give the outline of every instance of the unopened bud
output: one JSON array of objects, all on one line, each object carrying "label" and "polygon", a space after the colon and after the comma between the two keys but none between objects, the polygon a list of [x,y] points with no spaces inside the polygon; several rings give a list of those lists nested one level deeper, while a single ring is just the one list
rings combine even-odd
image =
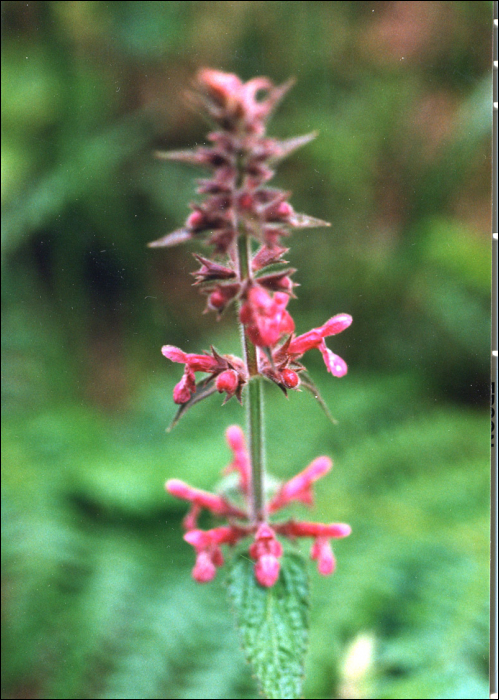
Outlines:
[{"label": "unopened bud", "polygon": [[205,218],[202,212],[195,210],[188,218],[186,224],[189,229],[194,230],[200,230],[204,225]]},{"label": "unopened bud", "polygon": [[236,390],[238,386],[239,382],[239,376],[235,370],[230,369],[223,372],[217,376],[216,382],[216,386],[217,390],[221,393],[225,392],[229,394],[233,394]]},{"label": "unopened bud", "polygon": [[276,210],[276,214],[280,217],[285,217],[290,216],[293,212],[293,207],[287,202],[281,202],[278,206]]},{"label": "unopened bud", "polygon": [[290,369],[284,369],[281,374],[281,376],[286,387],[292,389],[296,388],[300,383],[300,379],[298,373]]},{"label": "unopened bud", "polygon": [[244,193],[240,196],[239,201],[239,205],[241,209],[246,210],[250,210],[254,204],[254,199],[251,194],[247,193]]},{"label": "unopened bud", "polygon": [[216,289],[215,291],[210,294],[208,301],[209,305],[215,309],[219,310],[224,308],[226,301],[224,294],[222,293],[220,289]]}]

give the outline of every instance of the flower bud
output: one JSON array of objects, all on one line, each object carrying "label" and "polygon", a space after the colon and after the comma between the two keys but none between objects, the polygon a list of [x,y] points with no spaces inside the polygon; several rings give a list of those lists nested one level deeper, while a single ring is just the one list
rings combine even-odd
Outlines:
[{"label": "flower bud", "polygon": [[300,379],[298,373],[290,369],[284,369],[281,374],[283,382],[287,388],[293,389],[298,387],[300,383]]},{"label": "flower bud", "polygon": [[239,199],[239,205],[240,209],[249,211],[254,205],[254,199],[251,194],[247,193],[242,193]]},{"label": "flower bud", "polygon": [[236,297],[240,290],[240,285],[237,283],[233,284],[218,285],[208,296],[208,309],[214,310],[219,312],[223,311],[228,304]]},{"label": "flower bud", "polygon": [[235,393],[239,383],[239,376],[235,370],[228,369],[217,376],[216,381],[216,386],[217,390],[221,393],[225,392],[231,395]]},{"label": "flower bud", "polygon": [[293,208],[289,203],[284,201],[279,204],[276,211],[277,216],[285,218],[293,213]]},{"label": "flower bud", "polygon": [[212,308],[216,310],[220,310],[224,308],[226,303],[226,300],[224,295],[220,288],[216,288],[210,295],[208,299],[208,305]]},{"label": "flower bud", "polygon": [[205,224],[205,217],[203,213],[196,209],[188,218],[186,224],[187,228],[195,231],[198,230],[202,230]]}]

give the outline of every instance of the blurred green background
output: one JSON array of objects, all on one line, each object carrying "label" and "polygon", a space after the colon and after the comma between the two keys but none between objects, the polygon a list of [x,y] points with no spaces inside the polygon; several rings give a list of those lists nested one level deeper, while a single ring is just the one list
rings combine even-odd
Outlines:
[{"label": "blurred green background", "polygon": [[191,286],[194,248],[148,251],[146,244],[183,224],[194,189],[195,170],[153,161],[152,149],[187,147],[204,141],[205,122],[185,105],[184,91],[201,65],[237,72],[244,79],[263,74],[278,82],[294,76],[298,81],[270,125],[270,134],[286,138],[318,128],[320,137],[281,166],[276,184],[293,191],[294,208],[332,222],[332,228],[294,234],[289,255],[301,286],[290,308],[302,333],[340,311],[354,315],[353,326],[328,344],[348,361],[350,373],[340,381],[326,374],[319,352],[307,355],[307,365],[339,423],[332,427],[307,393],[294,393],[287,402],[272,385],[267,391],[269,469],[287,478],[322,453],[333,456],[336,470],[318,486],[315,519],[351,522],[354,534],[337,546],[338,570],[333,578],[321,579],[312,568],[312,620],[305,689],[307,698],[488,698],[488,567],[491,92],[491,2],[3,2],[2,142],[3,402],[3,639],[2,698],[254,698],[258,695],[239,646],[225,599],[222,571],[211,586],[195,585],[189,574],[194,558],[178,527],[186,509],[163,492],[164,480],[174,476],[210,489],[229,458],[222,431],[245,416],[235,401],[222,409],[216,396],[192,410],[171,435],[163,431],[175,412],[170,393],[182,370],[160,357],[164,342],[197,352],[214,342],[223,353],[239,350],[232,313],[216,324],[212,315],[200,315],[205,302]]}]

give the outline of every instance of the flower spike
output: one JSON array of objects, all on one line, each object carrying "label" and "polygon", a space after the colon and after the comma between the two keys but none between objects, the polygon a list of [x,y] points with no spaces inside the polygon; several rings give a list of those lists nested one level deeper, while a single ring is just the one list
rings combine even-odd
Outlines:
[{"label": "flower spike", "polygon": [[[276,85],[267,77],[257,77],[245,82],[236,75],[205,67],[198,72],[191,98],[204,108],[216,125],[204,144],[194,149],[156,154],[163,159],[182,162],[205,169],[204,177],[197,181],[198,200],[191,204],[182,227],[148,245],[152,247],[168,247],[190,241],[206,243],[212,250],[206,254],[193,253],[199,267],[192,273],[194,284],[206,298],[206,309],[220,316],[233,303],[237,303],[243,339],[243,358],[217,352],[212,346],[209,352],[189,353],[173,345],[163,345],[162,352],[167,359],[184,367],[182,376],[173,390],[173,401],[179,405],[172,427],[191,406],[218,392],[224,395],[224,403],[234,397],[249,404],[249,431],[246,439],[243,430],[235,424],[226,430],[226,439],[233,457],[223,473],[235,472],[235,479],[223,479],[216,494],[193,487],[176,478],[166,481],[166,492],[188,503],[189,509],[183,521],[185,541],[194,548],[195,560],[192,577],[201,584],[213,580],[224,561],[223,547],[233,547],[250,538],[246,551],[254,563],[254,576],[259,585],[268,589],[279,581],[284,539],[311,538],[310,556],[323,576],[333,573],[336,565],[330,540],[348,537],[351,526],[340,523],[318,523],[298,520],[274,521],[275,513],[296,502],[313,505],[313,484],[331,470],[332,460],[321,455],[267,497],[262,442],[262,377],[274,383],[285,393],[302,388],[320,396],[300,359],[311,349],[320,350],[328,371],[338,378],[347,374],[347,363],[326,346],[326,339],[347,329],[353,319],[347,314],[337,314],[320,326],[298,336],[288,306],[295,295],[294,269],[284,258],[288,250],[282,243],[294,230],[330,225],[325,221],[294,211],[289,192],[269,186],[278,162],[316,137],[315,133],[284,140],[269,137],[265,132],[270,116],[293,82]],[[197,527],[201,512],[221,522],[206,530]],[[244,393],[246,385],[252,381],[251,390]]]}]

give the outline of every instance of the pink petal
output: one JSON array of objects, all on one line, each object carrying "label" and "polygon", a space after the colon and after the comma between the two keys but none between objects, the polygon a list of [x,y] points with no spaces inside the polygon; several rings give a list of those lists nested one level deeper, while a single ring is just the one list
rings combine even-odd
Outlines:
[{"label": "pink petal", "polygon": [[184,482],[178,479],[171,479],[166,482],[165,487],[166,491],[172,495],[180,499],[185,500],[193,500],[195,495],[195,489],[194,489]]},{"label": "pink petal", "polygon": [[291,520],[277,528],[279,533],[289,537],[295,537],[332,538],[337,539],[346,537],[350,535],[352,530],[348,524],[338,523],[334,523],[328,524]]},{"label": "pink petal", "polygon": [[181,405],[187,403],[190,399],[192,394],[195,389],[191,385],[190,379],[188,375],[184,375],[183,377],[177,385],[175,385],[173,392],[173,399],[175,404]]},{"label": "pink petal", "polygon": [[164,345],[161,349],[162,354],[168,359],[174,362],[183,363],[187,363],[187,354],[180,349],[174,346],[168,345]]},{"label": "pink petal", "polygon": [[321,352],[328,371],[336,377],[342,377],[347,374],[348,368],[346,362],[342,358],[335,354],[322,342],[319,346]]},{"label": "pink petal", "polygon": [[265,554],[259,558],[255,565],[255,575],[258,582],[261,585],[265,587],[271,587],[277,582],[280,570],[280,563],[278,559],[271,554]]},{"label": "pink petal", "polygon": [[302,355],[309,350],[316,347],[321,343],[322,337],[319,329],[313,329],[299,336],[292,341],[289,347],[289,351],[290,355]]},{"label": "pink petal", "polygon": [[200,583],[205,583],[213,580],[216,574],[216,567],[211,558],[208,552],[200,552],[197,557],[195,566],[192,571],[192,575],[195,580]]},{"label": "pink petal", "polygon": [[341,332],[350,326],[353,320],[351,316],[347,314],[338,314],[330,319],[321,327],[322,337],[326,337],[337,334]]},{"label": "pink petal", "polygon": [[226,436],[227,442],[231,450],[235,452],[245,449],[245,442],[244,433],[241,427],[237,425],[232,425],[227,428],[226,432]]},{"label": "pink petal", "polygon": [[318,560],[318,570],[321,575],[330,575],[334,572],[336,565],[336,561],[330,544],[328,539],[318,538],[312,546],[311,553],[310,555],[312,560]]},{"label": "pink petal", "polygon": [[269,512],[274,512],[283,507],[292,500],[298,500],[310,505],[313,503],[313,496],[311,488],[312,483],[327,473],[332,467],[332,460],[326,456],[322,456],[317,458],[301,472],[284,484],[280,490],[269,505]]}]

